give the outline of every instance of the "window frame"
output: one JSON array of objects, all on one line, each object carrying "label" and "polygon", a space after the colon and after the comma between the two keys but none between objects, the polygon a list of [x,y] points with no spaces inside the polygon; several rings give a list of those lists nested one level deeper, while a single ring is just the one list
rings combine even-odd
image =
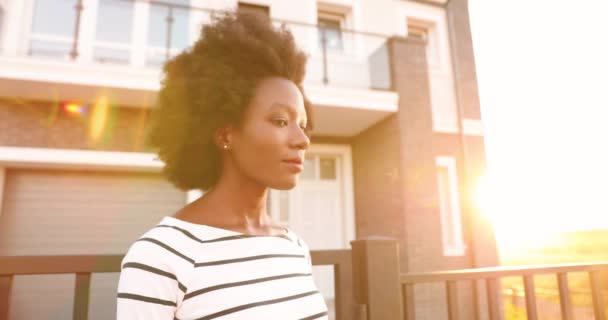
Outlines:
[{"label": "window frame", "polygon": [[[342,29],[345,29],[346,17],[343,13],[339,13],[322,10],[318,10],[317,14],[318,38],[318,42],[317,44],[319,52],[323,50],[322,45],[321,33],[323,28],[321,25],[321,20],[330,21],[338,24],[338,30],[340,47],[338,48],[327,46],[328,52],[334,52],[341,53],[345,52],[345,34]],[[324,28],[327,29],[333,29],[331,28]]]},{"label": "window frame", "polygon": [[435,23],[433,22],[411,17],[408,17],[407,22],[406,29],[407,27],[408,38],[410,35],[410,29],[418,29],[424,32],[424,37],[413,37],[417,39],[420,39],[426,43],[426,57],[429,68],[434,69],[438,69],[442,66],[440,53],[439,49],[439,37],[437,32]]},{"label": "window frame", "polygon": [[253,3],[246,2],[242,1],[238,1],[237,4],[237,11],[243,10],[245,12],[260,14],[264,15],[265,16],[270,19],[271,15],[271,7],[272,6]]},{"label": "window frame", "polygon": [[[437,195],[440,220],[443,251],[444,256],[464,256],[466,252],[466,247],[463,236],[460,196],[458,188],[458,179],[456,161],[453,156],[437,156],[435,159],[437,186]],[[442,171],[446,172],[445,180],[448,185],[442,186]],[[443,186],[446,190],[441,190]],[[453,237],[449,237],[450,233]]]},{"label": "window frame", "polygon": [[[362,35],[344,31],[345,29],[350,30],[357,30],[357,25],[360,21],[360,6],[356,3],[347,4],[340,2],[336,2],[332,0],[317,1],[316,16],[317,28],[319,28],[318,23],[319,17],[326,17],[329,19],[341,18],[341,38],[343,50],[327,50],[327,56],[333,59],[354,58],[353,62],[358,62],[366,61],[367,57],[362,53]],[[322,56],[322,48],[320,45],[319,30],[316,30],[315,42],[312,48],[315,48],[315,54],[318,58]]]}]

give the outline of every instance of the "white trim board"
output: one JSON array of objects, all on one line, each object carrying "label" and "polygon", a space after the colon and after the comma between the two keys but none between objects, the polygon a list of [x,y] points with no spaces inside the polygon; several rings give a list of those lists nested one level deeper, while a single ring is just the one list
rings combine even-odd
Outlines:
[{"label": "white trim board", "polygon": [[[482,120],[476,119],[462,119],[462,126],[464,135],[475,136],[484,136],[484,128]],[[454,134],[459,133],[459,129],[457,124],[446,122],[440,122],[436,121],[433,125],[433,131],[441,133],[445,133]]]},{"label": "white trim board", "polygon": [[0,166],[0,217],[2,214],[3,203],[3,199],[5,184],[6,172],[6,168],[2,166]]},{"label": "white trim board", "polygon": [[118,152],[100,151],[57,149],[35,148],[10,147],[0,147],[0,165],[7,167],[51,168],[74,169],[86,169],[130,171],[143,171],[160,172],[163,166],[162,162],[156,159],[156,155],[152,153]]}]

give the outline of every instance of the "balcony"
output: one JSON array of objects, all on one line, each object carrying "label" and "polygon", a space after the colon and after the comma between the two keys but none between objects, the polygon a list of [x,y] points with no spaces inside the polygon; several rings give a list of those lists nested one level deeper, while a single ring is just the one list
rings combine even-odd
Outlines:
[{"label": "balcony", "polygon": [[[109,96],[118,105],[137,107],[152,106],[159,88],[163,63],[191,45],[198,38],[200,27],[210,21],[213,13],[231,8],[190,6],[188,0],[145,1],[141,0],[60,0],[54,1],[10,1],[0,50],[0,96],[50,101],[74,100],[93,103],[100,95]],[[277,25],[284,25],[292,31],[298,44],[309,56],[304,86],[310,99],[317,107],[317,134],[332,136],[353,136],[397,110],[398,94],[391,90],[390,66],[386,36],[309,23],[304,21],[272,20]],[[338,125],[331,119],[342,119]]]}]

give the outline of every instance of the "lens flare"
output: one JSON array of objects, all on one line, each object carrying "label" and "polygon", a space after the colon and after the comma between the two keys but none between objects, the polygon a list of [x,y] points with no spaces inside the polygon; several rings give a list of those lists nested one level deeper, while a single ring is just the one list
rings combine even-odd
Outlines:
[{"label": "lens flare", "polygon": [[86,106],[83,105],[78,103],[72,102],[68,102],[63,105],[63,109],[69,114],[76,116],[83,116],[86,112]]},{"label": "lens flare", "polygon": [[98,142],[103,133],[107,123],[109,106],[108,105],[108,100],[106,96],[101,96],[97,101],[93,107],[90,120],[89,127],[89,138],[92,143]]}]

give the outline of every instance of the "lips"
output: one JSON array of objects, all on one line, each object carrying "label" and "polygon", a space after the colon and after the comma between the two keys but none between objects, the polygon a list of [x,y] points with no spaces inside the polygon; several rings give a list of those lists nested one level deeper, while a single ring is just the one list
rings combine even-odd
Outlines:
[{"label": "lips", "polygon": [[303,160],[300,158],[291,158],[293,159],[288,159],[283,161],[290,163],[299,164],[299,165],[303,164]]},{"label": "lips", "polygon": [[289,169],[295,173],[299,173],[303,171],[303,160],[300,158],[292,158],[283,161]]}]

